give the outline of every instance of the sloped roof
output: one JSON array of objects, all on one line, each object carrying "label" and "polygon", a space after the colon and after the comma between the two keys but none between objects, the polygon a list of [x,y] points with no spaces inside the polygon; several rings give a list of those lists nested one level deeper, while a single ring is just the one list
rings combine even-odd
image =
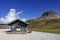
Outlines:
[{"label": "sloped roof", "polygon": [[17,22],[22,22],[26,24],[30,24],[19,19],[17,19],[7,24],[9,25],[13,24]]}]

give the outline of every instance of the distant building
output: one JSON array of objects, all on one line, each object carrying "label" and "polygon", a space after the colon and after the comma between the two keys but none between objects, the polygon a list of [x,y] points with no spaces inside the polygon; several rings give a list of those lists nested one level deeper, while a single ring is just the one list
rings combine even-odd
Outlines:
[{"label": "distant building", "polygon": [[9,29],[8,25],[6,24],[0,24],[0,29]]}]

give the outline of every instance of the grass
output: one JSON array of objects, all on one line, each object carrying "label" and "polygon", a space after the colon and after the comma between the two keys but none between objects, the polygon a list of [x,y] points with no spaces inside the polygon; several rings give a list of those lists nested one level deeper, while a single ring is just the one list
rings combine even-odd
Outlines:
[{"label": "grass", "polygon": [[60,34],[60,19],[54,19],[52,20],[40,20],[42,21],[39,20],[35,21],[31,21],[29,25],[28,24],[28,29],[32,31],[36,31],[43,32],[55,33]]},{"label": "grass", "polygon": [[60,29],[36,29],[32,28],[34,29],[30,29],[28,30],[35,31],[44,32],[53,33],[60,34]]}]

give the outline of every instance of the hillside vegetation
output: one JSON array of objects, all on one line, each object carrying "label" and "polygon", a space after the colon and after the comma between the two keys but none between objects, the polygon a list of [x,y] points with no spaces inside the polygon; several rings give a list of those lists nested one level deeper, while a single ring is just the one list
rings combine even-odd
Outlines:
[{"label": "hillside vegetation", "polygon": [[51,29],[60,29],[60,19],[55,19],[51,20],[43,20],[37,21],[33,22],[35,21],[30,22],[29,27],[32,28],[36,28],[41,29],[39,28]]},{"label": "hillside vegetation", "polygon": [[[60,33],[60,16],[59,16],[53,11],[49,11],[45,13],[44,11],[44,14],[39,18],[33,19],[26,21],[30,23],[28,26],[28,29],[32,31],[32,30],[37,31],[49,32],[56,33]],[[52,16],[51,17],[51,15],[52,15]],[[57,15],[57,16],[56,17],[56,15]]]}]

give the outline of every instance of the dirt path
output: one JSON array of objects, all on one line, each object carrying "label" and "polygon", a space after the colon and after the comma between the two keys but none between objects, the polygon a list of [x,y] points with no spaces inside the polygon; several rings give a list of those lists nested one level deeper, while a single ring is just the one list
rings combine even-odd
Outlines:
[{"label": "dirt path", "polygon": [[33,31],[32,33],[20,34],[6,34],[2,31],[5,31],[7,29],[2,30],[4,29],[0,29],[0,40],[60,40],[60,34],[54,34],[50,33],[38,32]]}]

